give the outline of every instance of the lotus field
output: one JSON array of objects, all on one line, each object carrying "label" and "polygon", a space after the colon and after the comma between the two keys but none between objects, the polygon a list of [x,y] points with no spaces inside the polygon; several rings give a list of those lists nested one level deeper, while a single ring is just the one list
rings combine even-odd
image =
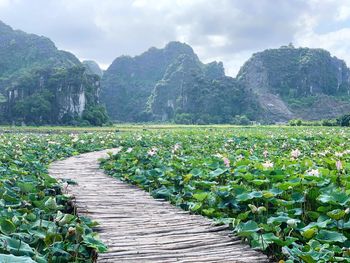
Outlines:
[{"label": "lotus field", "polygon": [[111,175],[149,191],[156,198],[163,198],[184,209],[212,218],[219,223],[230,224],[234,232],[248,242],[253,248],[261,250],[272,257],[273,261],[290,262],[350,262],[350,133],[349,129],[331,128],[301,128],[254,127],[250,128],[213,128],[128,132],[124,133],[117,138],[118,153],[103,162],[102,167]]},{"label": "lotus field", "polygon": [[66,132],[56,134],[0,133],[0,262],[26,263],[35,262],[94,262],[98,252],[103,252],[107,249],[92,230],[96,223],[85,217],[76,215],[71,196],[67,194],[66,187],[75,181],[59,182],[48,176],[48,164],[53,161],[86,152],[116,147],[118,152],[102,162],[101,166],[110,175],[138,186],[149,192],[156,198],[163,198],[182,208],[211,218],[219,224],[229,224],[234,232],[253,247],[271,256],[273,261],[290,262],[350,262],[350,130],[338,128],[262,127],[241,128],[235,127],[183,127],[174,129],[133,129],[120,132],[95,131],[88,133],[70,134]]},{"label": "lotus field", "polygon": [[96,256],[96,252],[104,252],[106,248],[96,237],[91,228],[96,224],[87,218],[77,217],[71,205],[71,197],[64,192],[66,185],[73,182],[60,183],[48,176],[47,165],[51,161],[88,151],[92,151],[104,148],[111,148],[116,139],[114,133],[102,134],[63,135],[5,134],[0,134],[0,262],[4,263],[59,262],[93,262]]}]

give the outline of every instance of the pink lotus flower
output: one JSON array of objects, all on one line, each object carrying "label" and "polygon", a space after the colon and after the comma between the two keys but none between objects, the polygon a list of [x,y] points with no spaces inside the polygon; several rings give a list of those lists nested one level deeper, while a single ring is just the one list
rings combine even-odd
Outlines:
[{"label": "pink lotus flower", "polygon": [[178,143],[176,143],[173,147],[172,152],[173,154],[181,148],[181,145]]},{"label": "pink lotus flower", "polygon": [[148,155],[153,156],[156,154],[158,149],[154,147],[146,153],[148,153]]},{"label": "pink lotus flower", "polygon": [[239,161],[243,159],[244,157],[241,153],[240,155],[236,157],[237,161]]},{"label": "pink lotus flower", "polygon": [[228,158],[224,157],[223,156],[223,160],[226,167],[230,167],[230,160]]},{"label": "pink lotus flower", "polygon": [[337,160],[336,163],[336,167],[338,171],[342,170],[343,168],[342,162],[339,160]]},{"label": "pink lotus flower", "polygon": [[292,150],[291,155],[292,158],[297,159],[301,154],[302,153],[298,150],[300,149],[294,149],[296,150]]},{"label": "pink lotus flower", "polygon": [[266,150],[264,150],[263,154],[264,158],[267,158],[268,156],[268,151]]},{"label": "pink lotus flower", "polygon": [[309,174],[307,175],[314,176],[318,177],[319,176],[319,172],[318,169],[312,169],[307,172]]},{"label": "pink lotus flower", "polygon": [[266,160],[266,162],[262,164],[264,168],[268,169],[266,168],[272,168],[273,167],[273,163],[272,162],[268,160],[267,162]]},{"label": "pink lotus flower", "polygon": [[214,154],[214,156],[218,158],[222,158],[223,157],[222,154],[218,153]]},{"label": "pink lotus flower", "polygon": [[338,152],[336,152],[335,155],[337,157],[342,157],[344,153]]}]

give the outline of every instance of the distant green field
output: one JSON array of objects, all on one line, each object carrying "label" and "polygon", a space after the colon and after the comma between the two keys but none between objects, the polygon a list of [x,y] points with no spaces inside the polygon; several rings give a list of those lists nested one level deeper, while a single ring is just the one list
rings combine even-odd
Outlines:
[{"label": "distant green field", "polygon": [[[11,133],[22,132],[26,133],[30,132],[37,133],[71,133],[94,132],[111,132],[126,131],[149,130],[175,130],[206,129],[227,129],[250,130],[263,131],[279,129],[284,128],[290,129],[291,131],[296,130],[303,129],[303,127],[292,127],[285,125],[272,125],[268,126],[262,125],[253,125],[245,126],[224,124],[222,125],[190,125],[168,124],[116,124],[112,126],[100,127],[86,127],[64,126],[0,126],[0,132],[6,133]],[[308,129],[315,129],[315,127],[311,127]]]},{"label": "distant green field", "polygon": [[[0,132],[7,133],[45,133],[73,133],[96,132],[119,132],[126,131],[149,130],[178,130],[185,129],[183,130],[194,129],[213,129],[236,128],[242,128],[242,126],[227,125],[187,125],[165,124],[144,124],[146,125],[138,124],[122,124],[105,127],[83,127],[61,126],[0,126]],[[251,128],[254,126],[247,126],[247,128]]]},{"label": "distant green field", "polygon": [[[248,128],[257,127],[274,127],[274,126],[249,126],[227,125],[229,124],[221,125],[190,125],[168,124],[116,124],[112,126],[100,127],[86,127],[64,126],[0,126],[0,131],[15,132],[90,132],[94,131],[105,132],[118,131],[116,130],[127,131],[147,129],[183,129],[206,128],[240,128],[244,127]],[[278,127],[282,126],[275,126]]]}]

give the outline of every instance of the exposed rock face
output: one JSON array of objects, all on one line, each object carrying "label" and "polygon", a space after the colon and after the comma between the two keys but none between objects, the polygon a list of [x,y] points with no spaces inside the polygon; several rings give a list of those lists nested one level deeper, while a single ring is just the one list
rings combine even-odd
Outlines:
[{"label": "exposed rock face", "polygon": [[222,63],[213,62],[208,64],[202,64],[190,46],[177,42],[171,42],[162,49],[151,48],[141,55],[133,58],[125,56],[116,59],[103,76],[102,85],[102,100],[105,104],[110,115],[114,120],[125,121],[145,121],[149,120],[166,121],[182,119],[187,123],[205,123],[210,122],[214,123],[229,122],[234,115],[241,114],[246,109],[250,109],[252,104],[243,104],[253,98],[248,96],[249,92],[241,87],[234,79],[225,76]]},{"label": "exposed rock face", "polygon": [[162,80],[157,83],[150,100],[151,110],[155,119],[165,121],[172,120],[189,123],[229,123],[234,115],[249,114],[255,103],[249,102],[252,98],[244,88],[232,78],[225,76],[222,63],[213,62],[209,64],[202,64],[197,57],[183,55],[177,59],[174,63],[169,66]]},{"label": "exposed rock face", "polygon": [[350,71],[342,60],[332,57],[329,52],[321,49],[297,48],[290,46],[267,50],[254,54],[243,66],[235,79],[225,76],[222,63],[214,62],[207,64],[201,62],[190,46],[177,42],[171,42],[162,49],[152,48],[137,57],[122,56],[116,59],[104,74],[94,61],[80,62],[74,55],[57,49],[52,41],[47,38],[14,30],[0,21],[0,122],[24,122],[30,124],[62,124],[83,121],[100,125],[109,120],[103,107],[99,106],[99,96],[106,107],[113,120],[126,122],[155,121],[178,121],[184,123],[226,123],[240,119],[245,115],[251,120],[272,123],[298,118],[313,120],[336,117],[350,111]]},{"label": "exposed rock face", "polygon": [[47,38],[14,30],[0,21],[0,122],[10,122],[15,121],[33,124],[54,124],[65,123],[65,119],[69,119],[82,117],[84,110],[97,104],[98,100],[98,92],[100,81],[98,76],[90,74],[75,56],[67,52],[58,50],[52,41]]},{"label": "exposed rock face", "polygon": [[177,42],[171,42],[163,49],[151,48],[143,54],[135,57],[123,56],[116,59],[106,71],[102,80],[102,84],[101,101],[106,104],[107,111],[112,119],[122,121],[144,121],[149,120],[150,114],[147,110],[147,103],[157,82],[161,80],[166,72],[169,66],[178,59],[181,55],[187,55],[191,57],[196,57],[191,47],[185,44]]},{"label": "exposed rock face", "polygon": [[[337,117],[344,110],[348,109],[350,104],[344,103],[338,104],[338,97],[348,96],[350,88],[350,72],[344,61],[331,56],[329,52],[321,49],[295,48],[292,46],[286,46],[278,49],[272,49],[254,54],[243,66],[239,72],[237,78],[247,89],[251,89],[257,96],[259,102],[264,111],[261,117],[270,121],[286,121],[292,118],[319,119],[330,117]],[[318,105],[324,101],[326,97],[328,102],[319,107]]]}]

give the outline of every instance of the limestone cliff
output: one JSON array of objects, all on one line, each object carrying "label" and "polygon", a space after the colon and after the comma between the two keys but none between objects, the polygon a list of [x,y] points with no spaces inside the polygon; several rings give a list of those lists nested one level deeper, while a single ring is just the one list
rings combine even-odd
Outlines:
[{"label": "limestone cliff", "polygon": [[336,117],[340,114],[350,111],[350,104],[348,99],[343,99],[349,96],[350,86],[350,72],[344,61],[331,56],[329,52],[321,49],[299,48],[295,48],[291,45],[275,49],[270,49],[255,54],[246,62],[238,73],[237,80],[243,84],[246,88],[252,90],[256,95],[259,101],[260,105],[264,110],[262,117],[272,122],[277,121],[286,121],[292,118],[300,118],[313,120]]},{"label": "limestone cliff", "polygon": [[232,78],[226,77],[222,63],[214,62],[207,64],[203,64],[189,45],[177,42],[171,42],[162,49],[152,48],[139,56],[133,57],[123,56],[116,59],[103,76],[102,85],[102,100],[105,104],[111,117],[115,120],[122,121],[174,121],[184,123],[219,123],[230,122],[235,115],[246,114],[252,117],[256,104],[250,93]]},{"label": "limestone cliff", "polygon": [[135,57],[123,56],[116,59],[106,71],[102,79],[102,84],[101,101],[106,104],[107,111],[113,120],[124,121],[145,121],[150,120],[151,116],[147,109],[147,103],[157,82],[161,80],[166,72],[167,68],[182,55],[196,56],[190,46],[177,42],[171,42],[162,49],[152,48],[142,54]]},{"label": "limestone cliff", "polygon": [[0,122],[4,123],[21,122],[28,124],[65,124],[68,122],[84,118],[84,112],[93,109],[98,103],[98,92],[100,84],[100,80],[98,76],[90,74],[78,59],[70,53],[58,50],[52,41],[47,38],[15,30],[0,21]]}]

